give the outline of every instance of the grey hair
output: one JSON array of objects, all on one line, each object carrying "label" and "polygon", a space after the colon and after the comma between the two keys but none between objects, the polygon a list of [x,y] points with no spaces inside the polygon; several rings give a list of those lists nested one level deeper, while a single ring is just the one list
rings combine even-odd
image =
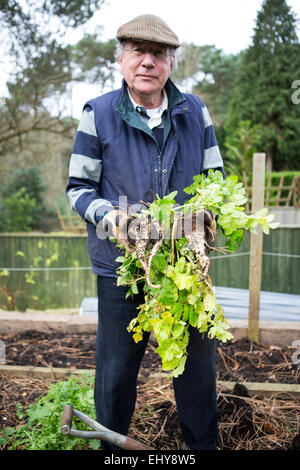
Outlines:
[{"label": "grey hair", "polygon": [[[169,56],[170,54],[172,65],[172,71],[173,71],[177,70],[178,66],[179,49],[170,47],[168,48],[167,49]],[[125,49],[125,45],[126,41],[118,41],[117,40],[115,56],[117,61],[118,57],[123,57],[123,56]]]}]

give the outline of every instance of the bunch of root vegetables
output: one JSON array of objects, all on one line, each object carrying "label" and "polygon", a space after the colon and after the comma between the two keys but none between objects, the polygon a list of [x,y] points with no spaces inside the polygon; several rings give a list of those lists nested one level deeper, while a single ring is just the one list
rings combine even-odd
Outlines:
[{"label": "bunch of root vegetables", "polygon": [[[198,329],[199,333],[224,342],[232,338],[222,307],[217,303],[209,273],[210,262],[209,255],[212,249],[230,254],[239,247],[243,239],[245,229],[254,232],[259,224],[266,235],[279,224],[272,223],[274,216],[264,209],[254,214],[246,215],[245,210],[245,189],[236,176],[231,176],[225,179],[221,172],[209,170],[208,175],[195,175],[193,184],[183,191],[192,196],[180,207],[175,201],[177,191],[173,192],[162,198],[157,197],[147,208],[136,214],[128,228],[128,236],[123,243],[117,242],[125,254],[116,258],[120,265],[118,272],[118,285],[128,285],[127,296],[134,295],[143,287],[145,303],[140,306],[138,315],[128,326],[128,330],[133,332],[133,339],[137,342],[142,339],[144,331],[152,331],[158,342],[157,352],[162,359],[162,369],[170,371],[170,375],[176,377],[184,371],[191,326]],[[219,248],[215,245],[218,230],[226,240],[224,246]]]}]

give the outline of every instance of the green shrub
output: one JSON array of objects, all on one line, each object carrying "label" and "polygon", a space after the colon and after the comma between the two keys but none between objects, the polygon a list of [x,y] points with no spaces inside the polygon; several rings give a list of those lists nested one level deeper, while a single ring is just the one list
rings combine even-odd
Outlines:
[{"label": "green shrub", "polygon": [[36,207],[36,200],[30,197],[26,192],[25,188],[21,188],[10,196],[1,201],[1,220],[0,227],[1,231],[14,232],[27,232],[31,230],[34,217],[34,211]]},{"label": "green shrub", "polygon": [[1,212],[0,229],[1,232],[17,232],[41,229],[44,219],[48,212],[43,202],[43,198],[45,187],[42,183],[39,167],[32,167],[28,168],[21,168],[17,170],[4,182],[0,188],[0,208]]},{"label": "green shrub", "polygon": [[284,176],[283,184],[286,185],[291,185],[295,176],[300,176],[300,171],[288,171],[284,172],[272,172],[272,185],[279,185],[280,179],[283,174]]},{"label": "green shrub", "polygon": [[[285,171],[287,172],[281,171],[283,172],[271,172],[271,182],[269,179],[269,175],[266,171],[265,178],[265,194],[269,193],[270,197],[268,204],[270,206],[274,206],[277,200],[279,188],[280,181],[283,176],[282,185],[283,187],[291,187],[295,176],[300,176],[300,171]],[[284,199],[290,196],[290,189],[283,189],[281,190],[280,197]],[[252,182],[252,174],[247,174],[247,183],[251,188]],[[292,196],[289,205],[292,206],[295,204]],[[286,201],[281,201],[280,205],[286,206]],[[267,190],[268,186],[270,186],[274,189]]]}]

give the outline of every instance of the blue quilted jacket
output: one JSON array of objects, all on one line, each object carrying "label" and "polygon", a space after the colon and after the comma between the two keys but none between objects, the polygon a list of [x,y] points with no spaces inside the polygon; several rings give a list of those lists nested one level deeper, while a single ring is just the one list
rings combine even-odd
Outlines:
[{"label": "blue quilted jacket", "polygon": [[182,190],[193,182],[193,176],[211,168],[223,169],[223,163],[208,110],[199,97],[189,94],[182,94],[169,78],[165,87],[168,97],[168,110],[164,116],[163,145],[159,145],[154,133],[141,118],[128,96],[126,84],[123,80],[122,88],[105,94],[89,101],[85,105],[77,131],[69,169],[69,179],[66,191],[72,209],[76,210],[87,223],[89,251],[93,273],[114,278],[118,264],[115,260],[121,253],[108,238],[99,236],[97,224],[104,214],[113,208],[130,206],[144,202],[152,202],[157,194],[161,197],[172,191],[178,191],[176,203],[183,204],[189,196]]}]

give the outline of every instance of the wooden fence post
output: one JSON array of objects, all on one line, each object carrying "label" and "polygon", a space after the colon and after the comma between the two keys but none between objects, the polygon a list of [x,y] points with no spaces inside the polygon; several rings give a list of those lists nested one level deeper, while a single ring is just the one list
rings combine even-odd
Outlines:
[{"label": "wooden fence post", "polygon": [[[250,239],[250,257],[249,280],[249,304],[248,327],[248,339],[257,343],[259,342],[259,316],[262,263],[263,232],[260,226],[256,227],[257,234],[251,232]],[[266,157],[265,153],[255,153],[253,156],[252,194],[252,203],[251,214],[256,212],[264,207],[265,170],[265,163]]]}]

